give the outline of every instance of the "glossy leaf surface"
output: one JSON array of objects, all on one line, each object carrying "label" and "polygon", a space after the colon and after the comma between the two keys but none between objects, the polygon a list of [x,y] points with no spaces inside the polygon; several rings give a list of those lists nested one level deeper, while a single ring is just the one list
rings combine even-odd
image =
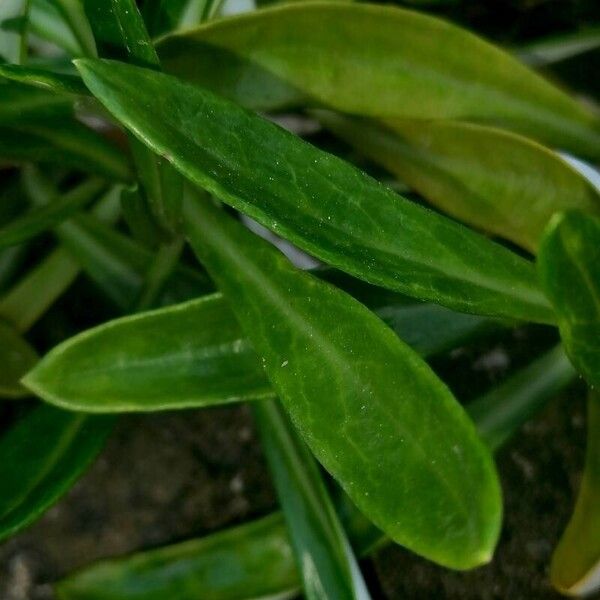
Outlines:
[{"label": "glossy leaf surface", "polygon": [[438,208],[462,221],[510,240],[533,252],[537,249],[540,237],[551,216],[558,211],[572,209],[600,212],[600,196],[592,185],[556,154],[525,138],[494,128],[453,121],[397,121],[390,131],[374,123],[321,112],[320,120],[340,137],[351,144],[361,153],[383,166],[411,186]]},{"label": "glossy leaf surface", "polygon": [[82,82],[80,78],[74,75],[53,72],[47,69],[9,64],[0,64],[0,76],[8,80],[18,82],[22,84],[36,87],[56,93],[79,95],[89,95],[89,92]]},{"label": "glossy leaf surface", "polygon": [[267,375],[294,424],[320,462],[335,477],[358,507],[395,541],[443,565],[465,570],[488,560],[498,537],[501,508],[499,486],[491,458],[459,404],[421,358],[398,338],[374,314],[345,293],[292,266],[282,254],[203,198],[191,197],[185,205],[187,234],[200,260],[220,288],[263,363]]},{"label": "glossy leaf surface", "polygon": [[563,92],[535,74],[513,57],[461,28],[423,14],[393,7],[350,3],[329,3],[315,2],[282,6],[230,18],[168,36],[159,43],[158,50],[166,70],[212,89],[250,108],[265,110],[306,102],[325,105],[343,112],[382,118],[462,119],[499,124],[565,149],[596,157],[600,155],[600,126],[598,120]]},{"label": "glossy leaf surface", "polygon": [[[301,582],[294,565],[290,541],[281,516],[277,513],[264,519],[228,529],[196,540],[139,553],[133,556],[98,562],[58,583],[59,597],[64,600],[158,600],[167,597],[176,597],[180,600],[195,600],[199,597],[209,597],[215,600],[271,600],[275,594],[282,598],[295,597]],[[350,503],[346,502],[347,510],[338,506],[346,530],[357,553],[362,556],[383,541],[382,535]],[[485,424],[481,430],[482,438],[493,448],[510,437],[523,422],[513,418],[506,420],[503,403],[490,402]],[[524,416],[532,413],[527,406],[539,406],[538,391],[544,388],[549,380],[547,371],[536,370],[519,390],[525,379],[518,372],[512,391],[522,400],[519,412]],[[256,559],[263,560],[262,564],[278,565],[267,574],[262,570],[260,579],[256,577],[257,569],[247,569],[246,564]],[[227,573],[226,577],[211,580],[205,576],[208,568],[215,568],[213,560],[217,555],[219,572]],[[480,427],[478,411],[474,411],[473,415],[476,425]],[[501,427],[497,432],[494,428],[495,424]],[[510,385],[511,377],[504,385]],[[220,551],[214,552],[215,545]]]},{"label": "glossy leaf surface", "polygon": [[344,530],[341,525],[328,492],[325,486],[317,463],[304,442],[298,436],[285,413],[276,400],[268,400],[253,404],[253,415],[260,434],[261,444],[267,458],[273,480],[286,522],[295,556],[296,565],[301,575],[303,592],[307,600],[327,600],[331,598],[362,600],[369,600],[370,596]]},{"label": "glossy leaf surface", "polygon": [[30,394],[20,383],[20,379],[34,366],[38,359],[37,354],[28,342],[23,338],[11,327],[7,324],[0,321],[0,398],[20,398]]},{"label": "glossy leaf surface", "polygon": [[84,471],[100,450],[112,426],[113,417],[89,417],[59,410],[47,405],[38,405],[19,419],[0,435],[0,479],[2,486],[0,493],[0,540],[8,537],[29,524],[37,518],[63,494]]},{"label": "glossy leaf surface", "polygon": [[577,212],[571,212],[558,215],[551,221],[543,240],[538,259],[540,277],[544,287],[556,310],[561,336],[570,359],[591,385],[600,385],[600,219]]},{"label": "glossy leaf surface", "polygon": [[600,590],[600,396],[592,391],[588,400],[587,445],[584,472],[574,512],[553,555],[550,574],[553,585],[561,592],[569,595],[582,596],[591,594]]},{"label": "glossy leaf surface", "polygon": [[[64,342],[51,351],[27,378],[26,384],[44,399],[67,409],[94,412],[146,411],[203,406],[275,396],[264,374],[260,360],[240,328],[230,307],[219,293],[182,304],[118,319],[84,332]],[[424,356],[430,356],[451,348],[497,325],[483,318],[451,312],[436,305],[415,303],[393,293],[382,298],[377,289],[364,285],[362,290],[337,274],[333,280],[369,306],[405,341]],[[142,254],[137,265],[138,247],[121,239],[122,259],[119,255],[119,246],[111,242],[115,236],[83,219],[77,219],[77,231],[70,223],[63,226],[69,232],[61,238],[104,289],[114,290],[114,298],[123,298],[122,308],[130,305],[140,287],[142,266],[147,265],[147,257]],[[332,276],[327,272],[320,272],[321,277]]]},{"label": "glossy leaf surface", "polygon": [[156,151],[166,157],[187,177],[318,258],[367,281],[462,311],[511,317],[544,322],[553,320],[550,307],[535,283],[535,272],[531,264],[504,248],[445,218],[404,199],[349,164],[308,144],[273,124],[205,91],[165,75],[114,61],[77,61],[86,84],[115,116]]}]

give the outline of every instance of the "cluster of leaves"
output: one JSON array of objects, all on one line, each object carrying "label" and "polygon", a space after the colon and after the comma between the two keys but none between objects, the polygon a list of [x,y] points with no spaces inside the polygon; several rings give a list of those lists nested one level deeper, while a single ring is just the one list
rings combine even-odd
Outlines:
[{"label": "cluster of leaves", "polygon": [[[556,148],[593,162],[600,159],[600,120],[592,102],[582,103],[532,71],[524,61],[549,62],[600,45],[597,31],[530,49],[519,58],[454,25],[419,12],[387,6],[326,2],[272,6],[229,18],[215,18],[225,9],[215,0],[134,3],[130,0],[7,0],[0,5],[0,159],[5,166],[0,211],[0,391],[9,420],[0,437],[0,538],[8,537],[34,521],[69,488],[102,448],[118,413],[202,407],[250,401],[283,512],[198,540],[92,566],[57,585],[62,599],[245,598],[288,597],[302,588],[308,598],[369,598],[356,558],[384,542],[394,541],[445,567],[467,570],[491,559],[501,526],[501,492],[491,453],[579,372],[592,387],[600,382],[600,196],[579,162],[557,154]],[[561,343],[464,409],[425,360],[477,337],[527,321],[559,328]],[[600,400],[590,391],[587,465],[575,513],[553,557],[552,578],[559,590],[581,594],[597,586],[600,567]],[[73,325],[51,337],[53,347],[40,361],[29,332],[61,296],[78,300],[73,282],[82,272],[123,316],[72,336]],[[345,160],[316,147],[264,117],[292,110],[345,143]],[[303,271],[235,217],[248,216],[324,264]],[[351,164],[358,154],[393,175],[411,196],[405,198]],[[15,402],[33,394],[44,402]],[[319,462],[334,480],[325,482]]]}]

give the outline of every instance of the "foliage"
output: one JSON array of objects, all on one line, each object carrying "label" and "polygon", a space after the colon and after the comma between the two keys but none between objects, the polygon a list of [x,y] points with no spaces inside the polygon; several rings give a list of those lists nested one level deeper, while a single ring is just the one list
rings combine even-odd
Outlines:
[{"label": "foliage", "polygon": [[[398,6],[343,2],[278,3],[228,18],[218,0],[163,2],[123,0],[6,0],[0,7],[0,279],[0,394],[6,419],[0,431],[0,538],[7,538],[30,524],[65,493],[102,449],[118,413],[194,408],[249,402],[283,511],[200,539],[99,563],[56,584],[57,595],[65,600],[180,598],[245,599],[291,597],[301,590],[307,598],[370,598],[357,558],[383,543],[398,543],[443,567],[464,571],[491,561],[501,528],[503,500],[492,454],[579,373],[590,385],[587,458],[579,500],[552,561],[551,580],[562,593],[581,594],[595,590],[600,572],[599,400],[593,388],[600,383],[600,194],[598,186],[567,152],[587,161],[600,161],[600,114],[592,99],[583,100],[532,69],[583,56],[598,45],[597,29],[535,41],[512,53],[435,14],[445,2],[424,12]],[[529,364],[463,407],[427,360],[531,322],[551,329],[558,345],[529,355]],[[112,320],[93,302],[91,327],[77,325],[75,278],[112,304]],[[71,310],[68,330],[54,337],[30,332],[60,297]],[[294,246],[287,256],[246,227],[250,217]],[[309,271],[293,265],[303,251],[323,264]],[[310,127],[286,131],[290,111]]]}]

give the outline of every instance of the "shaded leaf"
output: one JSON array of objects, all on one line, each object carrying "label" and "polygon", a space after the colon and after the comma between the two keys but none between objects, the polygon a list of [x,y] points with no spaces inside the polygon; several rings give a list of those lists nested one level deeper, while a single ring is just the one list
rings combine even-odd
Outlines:
[{"label": "shaded leaf", "polygon": [[534,252],[544,229],[552,215],[558,211],[572,209],[600,212],[600,193],[555,153],[525,138],[494,128],[452,121],[397,121],[391,131],[371,123],[320,111],[319,118],[329,128],[363,154],[386,168],[416,190],[439,209],[463,221],[510,240]]},{"label": "shaded leaf", "polygon": [[28,67],[9,64],[0,64],[0,77],[26,85],[33,86],[56,93],[79,95],[89,95],[89,92],[79,77],[69,74],[54,72],[44,68]]},{"label": "shaded leaf", "polygon": [[112,427],[113,417],[89,417],[59,410],[47,405],[40,405],[32,409],[0,435],[0,480],[2,484],[0,495],[0,539],[4,539],[30,524],[71,487],[73,483],[85,470],[98,453]]},{"label": "shaded leaf", "polygon": [[525,367],[502,383],[467,406],[467,411],[478,427],[480,433],[493,450],[497,450],[514,434],[523,423],[536,413],[563,387],[573,380],[576,374],[561,346],[557,347]]},{"label": "shaded leaf", "polygon": [[597,393],[591,392],[588,400],[587,445],[584,473],[573,514],[561,538],[552,558],[550,574],[553,585],[564,594],[582,596],[597,592],[600,587],[600,398]]},{"label": "shaded leaf", "polygon": [[259,430],[261,443],[267,458],[288,529],[298,569],[301,575],[304,594],[308,600],[326,600],[331,598],[368,600],[370,597],[351,548],[323,481],[317,464],[306,445],[297,435],[284,412],[274,399],[253,404],[253,414]]},{"label": "shaded leaf", "polygon": [[598,119],[563,92],[524,66],[515,58],[465,30],[431,16],[394,7],[356,3],[318,3],[291,4],[241,15],[170,35],[159,41],[158,50],[166,70],[214,90],[250,108],[266,110],[305,103],[328,106],[343,112],[389,119],[419,118],[424,119],[450,118],[494,123],[542,140],[551,145],[596,157],[600,156],[600,125]]},{"label": "shaded leaf", "polygon": [[20,398],[30,394],[20,383],[20,379],[34,366],[38,359],[37,354],[27,341],[18,334],[12,327],[0,321],[0,398]]},{"label": "shaded leaf", "polygon": [[22,216],[14,220],[6,226],[0,229],[0,249],[21,243],[58,224],[91,202],[104,188],[105,184],[97,179],[91,178],[69,192],[60,195],[47,204],[33,208]]},{"label": "shaded leaf", "polygon": [[458,310],[545,322],[553,320],[550,307],[536,284],[533,266],[510,251],[445,218],[404,199],[344,161],[317,149],[271,123],[201,89],[156,72],[115,62],[98,61],[78,61],[78,66],[89,88],[114,115],[155,151],[163,155],[188,178],[322,260],[365,280]]},{"label": "shaded leaf", "polygon": [[[198,539],[135,554],[129,557],[100,561],[68,577],[57,585],[58,596],[63,600],[160,600],[174,596],[180,600],[192,600],[209,597],[213,600],[269,600],[276,596],[282,598],[291,598],[297,595],[300,582],[294,563],[289,538],[281,514],[275,513],[266,518],[230,528]],[[362,556],[385,542],[385,538],[356,509],[352,503],[346,501],[338,505],[338,511],[356,552]],[[493,447],[506,441],[524,421],[503,418],[504,407],[502,402],[490,402],[485,418],[489,426],[485,425],[481,431],[484,440]],[[544,389],[550,379],[547,372],[536,370],[530,373],[533,380],[524,378],[520,372],[515,376],[515,385],[512,391],[523,401],[518,412],[523,416],[531,414],[526,405],[539,406],[539,391]],[[216,571],[227,575],[213,579],[205,575]],[[477,410],[473,412],[475,423],[479,426]],[[502,385],[509,389],[512,378]],[[493,424],[498,424],[500,430],[495,432]],[[273,565],[267,572],[264,565]]]},{"label": "shaded leaf", "polygon": [[581,372],[591,385],[600,385],[600,219],[577,212],[558,214],[552,220],[542,241],[538,259],[538,265],[541,281],[556,310],[560,332],[568,355],[577,369]]},{"label": "shaded leaf", "polygon": [[97,52],[94,37],[81,0],[51,0],[52,4],[58,9],[79,45],[81,55],[92,57],[97,56]]}]

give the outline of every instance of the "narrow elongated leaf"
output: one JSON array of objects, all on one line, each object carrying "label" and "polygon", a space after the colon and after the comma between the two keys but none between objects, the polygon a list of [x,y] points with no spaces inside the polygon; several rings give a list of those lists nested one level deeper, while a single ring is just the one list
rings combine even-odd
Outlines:
[{"label": "narrow elongated leaf", "polygon": [[553,555],[550,574],[553,585],[560,591],[568,595],[581,596],[592,594],[600,589],[600,395],[592,391],[588,400],[587,444],[584,474],[573,515]]},{"label": "narrow elongated leaf", "polygon": [[47,204],[33,209],[21,217],[17,218],[8,225],[0,229],[0,249],[21,243],[63,221],[90,202],[101,192],[105,185],[101,180],[90,178],[76,188]]},{"label": "narrow elongated leaf", "polygon": [[[281,515],[275,513],[267,518],[230,528],[203,538],[140,553],[128,557],[98,562],[60,582],[56,589],[61,600],[151,600],[175,597],[179,600],[195,600],[200,597],[215,600],[271,600],[274,596],[280,598],[295,597],[301,582],[294,564],[291,546]],[[386,539],[356,509],[352,503],[345,502],[336,507],[355,550],[361,556],[384,543]],[[505,408],[502,402],[490,403],[481,433],[484,440],[493,448],[504,443],[522,424],[524,419],[504,419]],[[539,406],[539,391],[544,389],[549,380],[548,373],[537,369],[529,373],[532,379],[526,379],[518,373],[512,390],[521,401],[519,413],[523,416],[531,414],[528,405]],[[210,578],[205,575],[217,568],[228,575],[222,578]],[[249,561],[259,560],[260,567],[247,568]],[[480,427],[478,411],[473,411],[476,426]],[[510,378],[503,387],[510,387]]]},{"label": "narrow elongated leaf", "polygon": [[[0,6],[0,59],[9,62],[17,63],[21,62],[24,47],[23,36],[25,34],[27,25],[27,14],[28,0],[3,0]],[[15,30],[9,30],[9,23],[19,23]]]},{"label": "narrow elongated leaf", "polygon": [[103,176],[114,181],[126,181],[130,179],[130,172],[127,158],[118,148],[90,129],[77,121],[68,119],[57,121],[39,122],[9,126],[0,126],[0,160],[18,163],[38,162],[58,164],[64,167],[70,167]]},{"label": "narrow elongated leaf", "polygon": [[51,0],[52,4],[58,9],[79,45],[82,55],[87,56],[97,56],[97,51],[94,37],[81,0]]},{"label": "narrow elongated leaf", "polygon": [[50,254],[30,271],[7,292],[0,300],[0,316],[15,326],[18,331],[23,332],[30,328],[68,287],[75,279],[79,271],[79,267],[76,261],[64,250],[60,248]]},{"label": "narrow elongated leaf", "polygon": [[351,3],[314,2],[283,6],[238,16],[167,36],[157,45],[165,70],[215,90],[248,107],[263,110],[301,103],[321,104],[348,113],[384,118],[462,119],[499,124],[559,147],[596,157],[600,155],[600,126],[597,118],[564,93],[521,64],[517,59],[461,28],[430,16],[394,7]]},{"label": "narrow elongated leaf", "polygon": [[571,212],[558,215],[552,219],[542,242],[538,259],[540,278],[548,295],[555,307],[561,335],[567,352],[574,365],[592,385],[600,386],[600,219],[577,212]]},{"label": "narrow elongated leaf", "polygon": [[40,405],[32,409],[0,435],[0,480],[2,484],[0,495],[0,539],[4,539],[34,521],[65,492],[84,471],[100,450],[112,426],[113,417],[90,417],[62,411],[47,405]]},{"label": "narrow elongated leaf", "polygon": [[0,321],[0,398],[20,398],[30,394],[20,383],[20,379],[34,366],[38,359],[37,354],[27,341],[23,338],[11,327],[7,324]]},{"label": "narrow elongated leaf", "polygon": [[54,72],[47,69],[9,64],[0,64],[0,76],[8,80],[18,82],[25,85],[29,85],[56,93],[79,95],[89,95],[89,92],[82,82],[80,78],[74,75]]},{"label": "narrow elongated leaf", "polygon": [[279,252],[204,199],[189,198],[185,206],[187,234],[202,263],[229,300],[234,313],[261,358],[270,382],[313,453],[337,480],[360,509],[395,541],[441,564],[462,570],[488,561],[499,533],[501,505],[498,483],[491,458],[459,404],[426,364],[369,310],[343,292],[293,267]]},{"label": "narrow elongated leaf", "polygon": [[[0,300],[0,316],[10,322],[18,331],[23,332],[30,328],[36,321],[65,291],[75,279],[80,270],[78,262],[62,247],[52,252],[12,286]],[[110,221],[113,217],[115,206],[111,192],[106,195],[93,210],[98,216]]]},{"label": "narrow elongated leaf", "polygon": [[82,55],[83,51],[73,33],[52,0],[30,0],[31,4],[30,11],[30,25],[31,31],[41,38],[50,42],[63,49],[73,56]]},{"label": "narrow elongated leaf", "polygon": [[458,219],[511,240],[534,253],[545,226],[555,212],[573,208],[600,213],[600,196],[593,186],[557,155],[532,141],[495,128],[453,121],[397,121],[391,131],[372,123],[320,111],[319,118],[340,137],[354,146],[357,150],[383,166],[410,185],[433,204]]},{"label": "narrow elongated leaf", "polygon": [[596,49],[600,47],[600,27],[593,27],[588,29],[554,36],[535,41],[519,49],[517,53],[520,59],[527,64],[538,67],[550,65],[579,55]]},{"label": "narrow elongated leaf", "polygon": [[467,405],[468,413],[477,425],[480,433],[494,451],[501,446],[517,431],[519,427],[542,407],[562,388],[575,378],[576,374],[560,345],[535,361],[486,394]]},{"label": "narrow elongated leaf", "polygon": [[[275,396],[264,374],[260,360],[241,330],[229,306],[219,293],[182,304],[115,320],[82,333],[64,342],[51,351],[25,379],[26,386],[46,400],[67,409],[94,412],[146,411],[203,406]],[[430,356],[451,348],[497,325],[483,318],[451,312],[436,305],[411,302],[399,295],[389,293],[387,298],[380,298],[376,287],[356,291],[352,281],[332,277],[339,286],[355,294],[370,307],[405,341],[424,356]],[[94,235],[98,228],[86,229],[86,224],[79,220],[82,231],[69,230],[70,242],[62,238],[80,260],[84,256],[96,257],[93,272],[102,272],[101,285],[115,290],[116,297],[126,298],[125,307],[130,306],[140,285],[140,271],[135,263],[118,258],[102,259],[114,255],[117,245],[103,242],[103,237]],[[130,256],[135,256],[136,246],[132,246]],[[330,273],[320,272],[322,278]]]},{"label": "narrow elongated leaf", "polygon": [[189,178],[322,260],[365,280],[462,311],[513,317],[545,322],[554,319],[546,300],[536,286],[533,266],[522,258],[457,224],[402,198],[344,161],[317,149],[271,123],[205,91],[162,74],[116,62],[95,60],[77,62],[86,84],[115,116],[156,151],[162,154]]},{"label": "narrow elongated leaf", "polygon": [[300,585],[285,525],[281,515],[277,514],[199,539],[137,555],[126,560],[107,561],[62,582],[57,587],[58,598],[64,600],[163,600],[169,597],[181,600],[213,599],[218,600],[239,600],[245,598],[260,600],[294,598]]},{"label": "narrow elongated leaf", "polygon": [[304,443],[297,435],[284,412],[275,400],[254,403],[253,412],[260,433],[261,443],[267,457],[279,499],[286,521],[295,555],[296,564],[301,575],[304,594],[308,600],[327,600],[331,598],[366,600],[370,597],[351,548],[320,474],[317,463]]}]

